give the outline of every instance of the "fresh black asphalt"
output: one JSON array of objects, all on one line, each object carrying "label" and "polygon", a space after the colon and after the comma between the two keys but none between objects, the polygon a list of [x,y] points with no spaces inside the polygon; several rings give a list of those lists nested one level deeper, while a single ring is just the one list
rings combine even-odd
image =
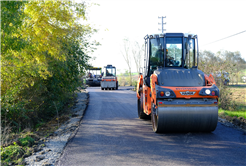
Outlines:
[{"label": "fresh black asphalt", "polygon": [[152,131],[151,120],[138,120],[137,111],[137,98],[135,92],[128,90],[130,87],[119,87],[119,90],[109,90],[103,91],[98,87],[89,87],[89,104],[78,131],[74,138],[68,143],[57,165],[69,166],[92,165],[105,166],[112,165],[116,166],[131,165],[143,166],[152,165],[229,165],[235,166],[236,165],[246,166],[246,134],[241,131],[227,127],[219,123],[215,131],[211,133],[173,133],[157,134]]}]

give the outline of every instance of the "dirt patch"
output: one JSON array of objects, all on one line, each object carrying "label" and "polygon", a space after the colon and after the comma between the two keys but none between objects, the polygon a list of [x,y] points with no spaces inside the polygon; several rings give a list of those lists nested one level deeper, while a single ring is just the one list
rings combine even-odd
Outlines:
[{"label": "dirt patch", "polygon": [[242,117],[236,117],[238,116],[231,117],[227,115],[225,115],[222,113],[220,114],[219,115],[219,122],[221,122],[221,123],[226,125],[227,126],[233,127],[244,131],[245,133],[246,131],[246,119]]},{"label": "dirt patch", "polygon": [[71,115],[71,111],[68,110],[64,112],[63,115],[62,115],[58,118],[54,118],[50,121],[40,126],[34,133],[40,137],[40,138],[44,137],[48,137],[49,136],[53,133],[63,124],[68,120]]},{"label": "dirt patch", "polygon": [[232,93],[232,100],[233,100],[237,103],[241,105],[246,106],[246,86],[230,86],[228,87],[229,89]]}]

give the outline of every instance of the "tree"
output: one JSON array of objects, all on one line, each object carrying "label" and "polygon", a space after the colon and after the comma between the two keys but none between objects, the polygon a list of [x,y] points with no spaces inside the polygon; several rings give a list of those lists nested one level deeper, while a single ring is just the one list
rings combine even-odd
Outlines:
[{"label": "tree", "polygon": [[129,81],[130,86],[132,86],[132,82],[131,67],[131,63],[130,48],[131,50],[130,46],[130,42],[128,38],[125,38],[123,41],[123,51],[121,51],[121,53],[124,58],[124,59],[127,64],[129,72],[130,82]]},{"label": "tree", "polygon": [[136,41],[135,40],[132,50],[132,52],[135,64],[137,69],[137,73],[141,72],[139,70],[141,66],[142,58],[144,56],[142,56],[144,53],[144,45],[140,46],[140,44]]},{"label": "tree", "polygon": [[[1,1],[1,68],[1,80],[2,78],[1,92],[2,116],[6,115],[8,119],[16,126],[27,125],[33,121],[40,119],[38,116],[48,117],[46,113],[53,114],[54,107],[53,100],[57,103],[58,109],[62,108],[73,91],[80,85],[79,80],[79,74],[82,73],[88,64],[89,57],[88,53],[94,49],[97,44],[96,42],[89,42],[90,36],[97,31],[89,25],[80,24],[78,19],[86,20],[85,13],[86,7],[85,3],[77,3],[70,0],[63,1],[41,0],[35,0],[26,2],[16,1]],[[4,114],[7,110],[8,114]]]},{"label": "tree", "polygon": [[199,53],[200,56],[199,61],[199,69],[203,71],[206,75],[212,74],[216,81],[216,83],[220,90],[220,97],[219,99],[220,107],[227,110],[235,110],[236,108],[236,103],[232,100],[231,93],[234,93],[227,89],[226,83],[229,76],[229,82],[234,82],[232,81],[238,82],[239,80],[238,78],[240,74],[240,71],[242,71],[245,69],[246,61],[242,58],[240,53],[238,52],[220,51],[216,53],[216,54],[206,50],[204,51]]}]

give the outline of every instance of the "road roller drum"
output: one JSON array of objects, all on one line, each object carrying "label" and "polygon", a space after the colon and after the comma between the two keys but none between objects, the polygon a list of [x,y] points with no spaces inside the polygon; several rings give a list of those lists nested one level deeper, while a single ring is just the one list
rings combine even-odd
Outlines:
[{"label": "road roller drum", "polygon": [[159,107],[154,111],[152,112],[151,117],[153,128],[154,131],[158,133],[159,132],[199,132],[197,131],[204,132],[209,132],[214,131],[217,125],[218,115],[218,107],[213,106],[211,107]]}]

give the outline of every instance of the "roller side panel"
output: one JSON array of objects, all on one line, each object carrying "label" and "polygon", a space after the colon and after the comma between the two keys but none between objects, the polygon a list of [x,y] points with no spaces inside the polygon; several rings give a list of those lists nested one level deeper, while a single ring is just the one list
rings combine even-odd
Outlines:
[{"label": "roller side panel", "polygon": [[144,112],[145,114],[150,115],[151,113],[151,98],[150,96],[151,88],[145,85],[143,85],[143,102],[144,108],[143,106]]}]

